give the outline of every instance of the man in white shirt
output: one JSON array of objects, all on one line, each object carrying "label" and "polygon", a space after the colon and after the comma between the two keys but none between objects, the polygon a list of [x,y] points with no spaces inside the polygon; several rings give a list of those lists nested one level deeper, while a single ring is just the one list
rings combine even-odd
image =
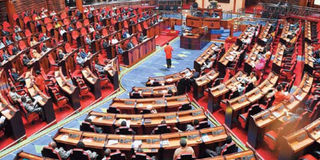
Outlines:
[{"label": "man in white shirt", "polygon": [[186,154],[190,154],[194,157],[195,157],[195,153],[192,147],[187,146],[187,142],[185,138],[182,138],[180,141],[180,147],[176,149],[174,153],[173,160],[177,160],[181,155]]},{"label": "man in white shirt", "polygon": [[4,123],[6,119],[4,116],[1,116],[0,119],[0,128],[3,128],[4,127]]},{"label": "man in white shirt", "polygon": [[112,41],[110,42],[113,44],[115,44],[119,42],[116,38],[117,37],[113,37]]}]

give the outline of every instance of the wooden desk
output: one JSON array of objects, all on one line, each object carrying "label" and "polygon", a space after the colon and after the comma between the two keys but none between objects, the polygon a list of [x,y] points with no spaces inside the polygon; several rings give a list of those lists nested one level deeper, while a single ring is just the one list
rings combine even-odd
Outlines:
[{"label": "wooden desk", "polygon": [[53,103],[52,99],[41,91],[34,83],[33,70],[26,72],[25,80],[26,84],[25,86],[28,92],[33,99],[38,100],[38,102],[39,106],[43,109],[44,117],[43,117],[46,122],[49,123],[55,120],[56,119],[55,114],[53,107]]},{"label": "wooden desk", "polygon": [[46,158],[35,155],[25,152],[22,151],[18,153],[15,158],[17,160],[26,160],[24,159],[33,160],[45,160],[43,159],[48,160],[54,160],[50,158]]},{"label": "wooden desk", "polygon": [[213,48],[217,47],[215,43],[213,43],[194,61],[194,69],[198,72],[200,73],[201,72],[201,68],[206,60],[208,60],[214,53],[215,55],[215,50],[214,52]]},{"label": "wooden desk", "polygon": [[62,72],[65,76],[67,74],[67,70],[69,70],[74,71],[75,67],[76,63],[75,65],[74,57],[77,52],[79,52],[79,49],[78,48],[69,53],[66,53],[66,54],[63,59],[61,59],[58,63],[58,65],[62,68]]},{"label": "wooden desk", "polygon": [[123,60],[125,65],[131,66],[135,64],[145,57],[149,55],[150,54],[155,51],[156,47],[155,42],[155,38],[153,37],[145,40],[141,43],[138,44],[138,45],[131,49],[124,52],[122,56],[123,56]]},{"label": "wooden desk", "polygon": [[237,81],[248,76],[241,71],[239,71],[232,77],[223,83],[219,85],[212,88],[209,88],[208,95],[209,95],[208,104],[208,109],[211,113],[212,112],[218,109],[219,109],[217,104],[219,104],[224,95],[228,92],[232,90],[233,91],[235,87],[239,84],[240,84],[240,81]]},{"label": "wooden desk", "polygon": [[[169,133],[165,134],[157,135],[122,135],[106,134],[102,134],[87,132],[82,132],[77,130],[61,128],[56,134],[53,139],[60,145],[67,148],[74,147],[80,140],[86,143],[85,147],[89,149],[93,149],[101,151],[106,148],[113,150],[119,149],[121,151],[130,151],[134,145],[141,143],[142,144],[141,149],[146,153],[157,153],[160,148],[163,148],[167,152],[170,153],[180,146],[180,139],[186,136],[188,145],[196,148],[202,143],[208,144],[213,144],[222,142],[226,140],[227,136],[226,129],[222,126],[210,128],[199,130],[184,132]],[[195,152],[198,153],[197,149]],[[161,153],[166,154],[168,153]]]},{"label": "wooden desk", "polygon": [[197,119],[201,122],[207,118],[206,115],[202,109],[197,109],[195,110],[181,111],[175,112],[171,112],[152,114],[117,114],[107,113],[95,112],[93,111],[89,113],[86,119],[91,119],[91,123],[95,125],[100,126],[111,132],[108,133],[114,133],[116,127],[120,127],[122,121],[125,120],[130,124],[130,127],[137,131],[137,134],[150,134],[153,129],[159,125],[160,125],[163,120],[165,120],[167,125],[174,127],[178,124],[185,124],[190,123]]},{"label": "wooden desk", "polygon": [[160,112],[162,112],[172,110],[176,111],[179,107],[185,104],[190,104],[191,102],[186,94],[181,96],[168,97],[158,98],[154,98],[134,99],[124,99],[114,98],[113,101],[110,106],[113,107],[117,108],[123,113],[138,113],[149,105],[152,105],[152,107]]},{"label": "wooden desk", "polygon": [[304,65],[304,71],[308,72],[311,76],[313,73],[314,68],[313,53],[313,47],[307,43],[305,43],[305,55],[304,60],[305,58]]},{"label": "wooden desk", "polygon": [[229,100],[227,104],[228,104],[225,115],[225,123],[228,127],[232,128],[234,118],[238,116],[240,112],[251,104],[255,104],[255,103],[266,95],[268,91],[269,90],[273,88],[275,86],[278,79],[278,76],[271,72],[265,80],[260,85],[248,92],[243,95]]},{"label": "wooden desk", "polygon": [[190,49],[195,50],[201,50],[204,46],[210,42],[210,32],[209,32],[205,34],[198,34],[190,35],[184,34],[180,36],[180,48]]},{"label": "wooden desk", "polygon": [[140,93],[140,95],[144,98],[161,97],[168,95],[168,91],[171,90],[174,96],[177,92],[177,89],[175,85],[165,85],[165,86],[147,87],[132,87],[132,91],[130,93],[130,98],[132,98],[132,94],[135,93]]},{"label": "wooden desk", "polygon": [[239,159],[254,160],[256,159],[254,152],[250,150],[246,150],[248,151],[237,152],[237,153],[228,154],[224,156],[226,160],[232,160]]},{"label": "wooden desk", "polygon": [[71,103],[71,105],[76,111],[79,107],[80,109],[80,98],[79,93],[80,95],[80,89],[76,86],[70,83],[71,79],[70,81],[66,79],[64,75],[63,74],[61,66],[59,70],[60,71],[55,71],[54,74],[56,81],[59,86],[62,90],[64,94],[68,97]]},{"label": "wooden desk", "polygon": [[90,67],[86,67],[82,70],[81,71],[82,75],[84,78],[84,80],[87,86],[89,86],[91,92],[94,94],[96,100],[97,99],[101,97],[101,90],[100,83],[100,79],[93,74],[89,68]]},{"label": "wooden desk", "polygon": [[190,68],[186,68],[186,69],[180,72],[169,75],[163,76],[153,77],[149,77],[147,83],[146,81],[146,86],[155,86],[155,83],[158,83],[158,85],[165,85],[174,84],[178,82],[183,78],[191,78],[193,76],[193,72],[195,71],[188,69]]},{"label": "wooden desk", "polygon": [[204,90],[209,87],[212,83],[219,75],[219,73],[214,70],[212,70],[206,73],[206,74],[195,79],[195,83],[193,85],[193,97],[197,99],[201,98],[204,94]]}]

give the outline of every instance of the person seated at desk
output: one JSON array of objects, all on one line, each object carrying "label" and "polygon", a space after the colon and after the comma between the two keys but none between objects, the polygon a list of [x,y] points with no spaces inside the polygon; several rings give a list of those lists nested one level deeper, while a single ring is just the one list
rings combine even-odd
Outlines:
[{"label": "person seated at desk", "polygon": [[9,96],[13,102],[13,103],[17,104],[20,103],[22,97],[26,95],[19,95],[16,91],[15,93],[15,88],[13,87],[11,87],[9,92]]},{"label": "person seated at desk", "polygon": [[24,54],[23,56],[22,63],[23,61],[23,65],[28,66],[30,61],[31,61],[28,56]]},{"label": "person seated at desk", "polygon": [[58,52],[57,56],[58,54],[58,59],[61,60],[65,57],[66,54],[61,50],[63,49],[58,49],[57,52]]},{"label": "person seated at desk", "polygon": [[14,39],[15,37],[15,41],[20,41],[22,39],[20,35],[19,34],[15,34]]},{"label": "person seated at desk", "polygon": [[70,155],[72,152],[72,150],[70,150],[66,151],[63,147],[58,148],[56,142],[52,141],[53,142],[50,142],[48,146],[52,148],[53,150],[59,154],[62,159],[68,159]]},{"label": "person seated at desk", "polygon": [[145,35],[144,37],[143,33],[140,33],[139,40],[138,38],[140,44],[142,42],[145,40]]},{"label": "person seated at desk", "polygon": [[11,76],[15,82],[19,82],[23,84],[25,84],[25,78],[24,80],[23,75],[20,76],[18,72],[17,72],[15,68],[12,68],[11,72]]},{"label": "person seated at desk", "polygon": [[10,45],[14,43],[8,38],[6,38],[5,43],[6,41],[6,45]]},{"label": "person seated at desk", "polygon": [[101,36],[98,30],[97,32],[96,30],[95,34],[94,39],[97,40],[101,38]]},{"label": "person seated at desk", "polygon": [[118,45],[117,48],[117,53],[121,55],[124,53],[124,52],[120,45]]},{"label": "person seated at desk", "polygon": [[127,45],[127,50],[129,50],[135,47],[133,43],[130,41],[132,40],[130,40]]},{"label": "person seated at desk", "polygon": [[276,105],[282,102],[289,101],[290,97],[290,95],[288,95],[288,92],[284,92],[283,89],[282,85],[278,85],[275,92],[274,96],[275,98],[273,104],[274,105]]},{"label": "person seated at desk", "polygon": [[87,36],[86,34],[85,40],[88,45],[91,45],[92,41],[89,34]]},{"label": "person seated at desk", "polygon": [[68,31],[73,31],[74,30],[72,26],[70,25],[67,27]]},{"label": "person seated at desk", "polygon": [[11,35],[9,34],[11,33],[3,29],[1,30],[2,34],[2,35],[7,36]]},{"label": "person seated at desk", "polygon": [[130,36],[130,35],[127,29],[125,30],[124,31],[122,35],[122,38],[129,38]]},{"label": "person seated at desk", "polygon": [[192,131],[196,130],[199,126],[199,121],[200,120],[197,119],[193,120],[190,124],[186,124],[185,127],[184,125],[182,129],[180,129],[176,127],[173,128],[175,129],[179,132]]},{"label": "person seated at desk", "polygon": [[120,14],[118,17],[118,22],[121,22],[122,20],[122,18]]},{"label": "person seated at desk", "polygon": [[45,35],[47,34],[45,32],[42,37],[41,36],[40,41],[44,41],[49,38]]},{"label": "person seated at desk", "polygon": [[88,30],[90,34],[91,33],[95,31],[95,30],[92,25],[90,25]]},{"label": "person seated at desk", "polygon": [[104,38],[102,41],[102,46],[105,50],[106,54],[107,52],[107,50],[110,45],[108,40],[107,42],[106,38],[105,40]]},{"label": "person seated at desk", "polygon": [[61,27],[61,24],[57,22],[56,22],[54,26],[56,30],[57,29]]},{"label": "person seated at desk", "polygon": [[212,55],[209,59],[206,60],[201,68],[202,71],[206,69],[209,69],[213,67],[213,64],[216,58],[216,54]]},{"label": "person seated at desk", "polygon": [[102,27],[101,26],[99,23],[96,23],[95,26],[96,30],[101,30]]},{"label": "person seated at desk", "polygon": [[20,52],[19,48],[15,45],[12,47],[12,54],[16,55],[19,51]]},{"label": "person seated at desk", "polygon": [[119,42],[117,38],[115,37],[117,36],[113,36],[112,40],[111,41],[112,44],[115,44]]},{"label": "person seated at desk", "polygon": [[33,57],[37,59],[39,59],[42,55],[39,53],[38,53],[36,49],[31,49],[30,52],[32,56]]},{"label": "person seated at desk", "polygon": [[98,127],[90,122],[92,122],[92,120],[88,118],[89,119],[85,119],[84,121],[89,123],[94,129],[96,132],[97,133],[103,133],[103,129],[100,127]]},{"label": "person seated at desk", "polygon": [[135,25],[135,21],[134,21],[131,19],[130,18],[129,24],[130,26]]},{"label": "person seated at desk", "polygon": [[42,109],[43,108],[39,107],[37,103],[39,102],[36,100],[32,101],[31,98],[27,98],[24,96],[22,96],[21,99],[22,104],[24,108],[25,108],[27,112],[31,113],[35,112],[41,115]]},{"label": "person seated at desk", "polygon": [[228,135],[226,139],[226,140],[225,144],[221,146],[217,146],[215,149],[215,151],[209,150],[211,149],[206,149],[206,153],[211,157],[214,157],[219,155],[223,155],[225,151],[227,151],[228,148],[236,144],[232,141],[232,137]]},{"label": "person seated at desk", "polygon": [[[87,154],[88,154],[88,155],[91,160],[93,160],[97,159],[98,155],[96,152],[89,150],[84,150],[83,152]],[[85,144],[81,141],[83,140],[81,140],[77,143],[76,148],[81,149],[85,149]]]},{"label": "person seated at desk", "polygon": [[154,106],[150,105],[147,105],[146,109],[145,109],[141,111],[143,115],[144,114],[151,114],[149,113],[153,114],[156,114],[157,112],[157,110],[152,107]]},{"label": "person seated at desk", "polygon": [[[4,53],[1,54],[2,61],[8,61],[10,57],[10,55],[6,52],[8,51],[4,50]],[[2,51],[3,50],[0,50],[0,54]]]},{"label": "person seated at desk", "polygon": [[0,129],[3,128],[4,128],[5,124],[6,116],[5,118],[2,114],[0,117]]},{"label": "person seated at desk", "polygon": [[37,44],[38,43],[34,37],[31,37],[30,40],[30,45],[31,47]]},{"label": "person seated at desk", "polygon": [[176,149],[174,153],[173,160],[177,160],[181,155],[187,154],[191,154],[193,158],[194,156],[195,158],[195,153],[192,147],[187,146],[187,140],[185,138],[181,138],[180,141],[180,147]]},{"label": "person seated at desk", "polygon": [[4,43],[0,40],[0,49],[3,49],[5,47]]},{"label": "person seated at desk", "polygon": [[81,58],[83,57],[78,53],[76,59],[78,64],[82,66],[83,66],[86,60],[87,60],[86,56],[85,58]]},{"label": "person seated at desk", "polygon": [[16,33],[21,31],[21,28],[17,25],[15,25],[14,30]]},{"label": "person seated at desk", "polygon": [[103,156],[102,160],[108,160],[110,157],[111,151],[108,147],[106,150],[105,148],[104,154],[104,158]]},{"label": "person seated at desk", "polygon": [[249,84],[250,83],[254,84],[256,87],[257,83],[257,77],[255,72],[251,72],[249,76],[244,78],[245,83]]},{"label": "person seated at desk", "polygon": [[136,132],[134,130],[127,126],[127,124],[126,120],[123,120],[122,122],[121,120],[120,127],[115,130],[115,133],[118,134],[122,134],[127,135],[132,134],[136,134]]},{"label": "person seated at desk", "polygon": [[44,93],[46,93],[46,89],[44,81],[45,81],[45,80],[41,74],[40,70],[37,70],[36,73],[35,83],[40,90]]}]

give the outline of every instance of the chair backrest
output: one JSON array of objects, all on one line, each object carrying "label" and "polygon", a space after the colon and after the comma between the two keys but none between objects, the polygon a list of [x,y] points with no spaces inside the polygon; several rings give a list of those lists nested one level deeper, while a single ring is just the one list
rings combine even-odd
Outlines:
[{"label": "chair backrest", "polygon": [[91,132],[95,132],[94,127],[93,128],[89,122],[82,122],[82,124],[80,126],[80,130],[83,131]]},{"label": "chair backrest", "polygon": [[46,146],[44,147],[43,148],[41,152],[42,156],[44,157],[56,159],[61,159],[59,154],[55,152],[54,151],[51,147]]},{"label": "chair backrest", "polygon": [[232,144],[234,145],[228,146],[228,148],[221,154],[225,155],[227,154],[231,154],[237,152],[238,152],[238,146],[237,148],[236,144]]},{"label": "chair backrest", "polygon": [[192,109],[190,105],[188,104],[183,104],[179,109],[179,111],[183,111],[190,110]]},{"label": "chair backrest", "polygon": [[117,131],[116,135],[117,134],[129,135],[132,134],[132,130],[130,128],[124,127],[120,127]]},{"label": "chair backrest", "polygon": [[120,110],[114,107],[111,107],[111,106],[107,109],[107,113],[120,113]]},{"label": "chair backrest", "polygon": [[193,156],[190,154],[182,154],[178,160],[194,160]]},{"label": "chair backrest", "polygon": [[201,121],[198,126],[197,129],[209,128],[210,127],[207,121]]},{"label": "chair backrest", "polygon": [[85,154],[83,149],[73,149],[73,151],[71,155],[70,156],[70,160],[90,160],[89,156],[86,154]]},{"label": "chair backrest", "polygon": [[126,159],[124,154],[123,154],[120,152],[114,152],[116,153],[111,153],[110,156],[110,160],[125,160]]},{"label": "chair backrest", "polygon": [[135,160],[147,160],[147,155],[143,153],[136,153],[135,156],[134,154],[132,159]]}]

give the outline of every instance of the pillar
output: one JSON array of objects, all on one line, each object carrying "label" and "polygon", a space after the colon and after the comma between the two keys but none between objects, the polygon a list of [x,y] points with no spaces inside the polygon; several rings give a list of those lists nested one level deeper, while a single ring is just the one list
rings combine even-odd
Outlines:
[{"label": "pillar", "polygon": [[77,9],[79,9],[83,14],[83,7],[82,0],[76,0],[76,5]]},{"label": "pillar", "polygon": [[7,11],[9,22],[12,26],[13,24],[14,26],[15,22],[13,18],[13,16],[16,12],[14,5],[12,0],[6,0],[6,5]]},{"label": "pillar", "polygon": [[299,0],[299,5],[302,6],[307,6],[307,0]]}]

